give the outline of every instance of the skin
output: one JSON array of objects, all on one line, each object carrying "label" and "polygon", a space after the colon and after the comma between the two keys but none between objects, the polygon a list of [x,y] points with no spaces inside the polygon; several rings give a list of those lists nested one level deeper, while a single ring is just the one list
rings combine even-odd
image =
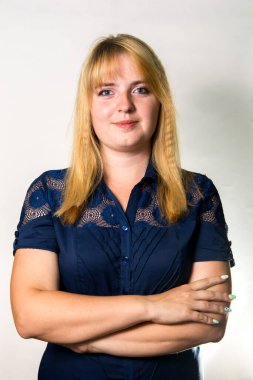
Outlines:
[{"label": "skin", "polygon": [[[203,343],[219,341],[224,335],[227,317],[223,308],[231,303],[228,296],[231,291],[231,281],[221,279],[221,274],[230,274],[227,262],[194,262],[189,283],[160,294],[148,296],[116,296],[106,297],[81,295],[59,291],[59,275],[57,255],[53,252],[31,249],[18,249],[15,256],[11,284],[11,300],[14,319],[19,334],[25,338],[34,338],[63,345],[76,352],[83,353],[87,352],[92,353],[99,352],[122,356],[151,356],[178,352]],[[94,90],[92,95],[91,116],[94,130],[99,140],[104,166],[105,180],[108,186],[118,199],[123,209],[126,209],[131,190],[143,177],[149,160],[151,138],[155,130],[159,111],[159,103],[143,81],[141,74],[131,58],[126,55],[119,55],[119,76],[112,78],[106,78],[105,83],[114,83]],[[123,120],[133,120],[132,124],[126,125],[116,124]],[[213,324],[213,318],[220,320],[219,326]]]},{"label": "skin", "polygon": [[[156,127],[160,105],[153,93],[150,90],[142,75],[138,69],[134,61],[123,53],[118,59],[119,66],[117,69],[118,76],[111,78],[109,76],[99,88],[95,88],[92,95],[91,108],[91,113],[92,125],[100,143],[100,150],[103,158],[104,166],[104,175],[105,181],[110,189],[118,199],[125,211],[130,193],[135,184],[139,182],[144,175],[150,155],[151,147],[151,139]],[[135,123],[123,126],[116,123],[128,120],[136,121]],[[128,176],[123,175],[127,172]]]},{"label": "skin", "polygon": [[[151,93],[148,86],[133,60],[126,55],[123,54],[118,56],[118,64],[120,68],[116,77],[112,78],[107,78],[101,86],[95,89],[92,95],[91,110],[92,125],[100,143],[101,152],[105,156],[109,155],[113,152],[121,156],[123,152],[128,156],[134,152],[140,154],[150,153],[150,141],[156,127],[160,105],[153,93]],[[122,121],[132,121],[135,123],[123,125],[118,123]]]},{"label": "skin", "polygon": [[[227,315],[223,312],[220,314],[214,313],[205,313],[205,314],[220,321],[219,325],[206,324],[204,320],[193,322],[191,321],[182,323],[168,324],[144,323],[122,331],[88,342],[66,346],[78,353],[106,353],[111,355],[137,357],[142,356],[152,356],[176,353],[208,342],[217,342],[221,340],[224,335],[227,321]],[[207,277],[211,273],[221,271],[229,273],[229,269],[226,262],[200,262],[193,265],[192,277],[190,281],[201,274]],[[231,283],[229,279],[219,285],[209,287],[212,296],[217,295],[217,291],[231,290]],[[222,308],[229,305],[229,302],[214,302]],[[190,282],[190,286],[201,283],[197,282]],[[179,287],[174,290],[181,292],[183,288]]]}]

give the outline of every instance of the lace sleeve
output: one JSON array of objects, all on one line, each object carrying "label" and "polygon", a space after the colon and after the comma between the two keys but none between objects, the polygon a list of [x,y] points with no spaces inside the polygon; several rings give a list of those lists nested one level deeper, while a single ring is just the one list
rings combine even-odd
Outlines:
[{"label": "lace sleeve", "polygon": [[230,261],[230,265],[234,266],[234,261],[231,249],[231,243],[228,239],[228,230],[223,211],[221,200],[218,192],[212,181],[203,175],[204,181],[201,188],[202,196],[200,202],[198,217],[198,231],[196,249],[194,257],[194,261]]},{"label": "lace sleeve", "polygon": [[58,246],[54,228],[52,213],[50,205],[48,201],[47,190],[44,179],[44,175],[40,175],[30,186],[26,194],[21,213],[20,220],[15,233],[15,239],[13,248],[15,253],[18,248],[32,248],[48,250],[58,252]]}]

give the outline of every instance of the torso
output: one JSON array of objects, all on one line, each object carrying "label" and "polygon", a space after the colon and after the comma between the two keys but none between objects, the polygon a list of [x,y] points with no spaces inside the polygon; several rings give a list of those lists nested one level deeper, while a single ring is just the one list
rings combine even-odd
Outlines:
[{"label": "torso", "polygon": [[[150,164],[144,178],[138,184],[138,178],[131,182],[115,186],[112,182],[108,183],[110,190],[102,180],[98,186],[84,211],[75,225],[63,225],[54,213],[61,204],[65,183],[65,170],[46,172],[33,182],[27,193],[15,242],[15,248],[26,247],[45,249],[58,253],[59,268],[61,276],[60,289],[67,292],[87,295],[110,296],[133,294],[140,295],[157,294],[188,282],[193,261],[228,260],[231,250],[225,231],[222,211],[217,193],[211,182],[204,176],[197,174],[193,176],[203,194],[202,198],[192,184],[187,195],[190,203],[189,213],[177,223],[170,225],[162,219],[157,196],[157,178]],[[135,380],[185,379],[190,380],[199,380],[196,352],[190,350],[174,355],[144,358],[124,358],[107,355],[80,355],[55,344],[49,344],[41,362],[39,380],[71,380],[84,378],[88,380],[128,379]]]}]

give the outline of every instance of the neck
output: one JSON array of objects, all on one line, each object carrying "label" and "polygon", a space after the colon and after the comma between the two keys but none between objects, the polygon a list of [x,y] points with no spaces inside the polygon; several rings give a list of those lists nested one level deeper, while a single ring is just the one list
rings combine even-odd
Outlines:
[{"label": "neck", "polygon": [[130,186],[137,183],[142,179],[144,175],[149,161],[150,155],[150,149],[147,149],[146,151],[134,153],[135,152],[116,152],[112,151],[108,152],[102,151],[102,156],[104,167],[104,179],[107,184],[117,183],[125,184]]}]

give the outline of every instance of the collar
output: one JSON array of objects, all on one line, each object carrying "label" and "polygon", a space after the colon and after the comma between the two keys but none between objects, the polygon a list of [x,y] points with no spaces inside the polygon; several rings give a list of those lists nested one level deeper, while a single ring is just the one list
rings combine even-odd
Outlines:
[{"label": "collar", "polygon": [[[152,182],[157,180],[157,172],[152,161],[152,158],[150,158],[144,176],[141,181],[142,183],[146,181],[150,181]],[[98,188],[101,188],[101,186],[103,190],[106,186],[103,177],[99,185],[98,184]]]},{"label": "collar", "polygon": [[148,179],[150,179],[154,181],[157,179],[157,172],[152,161],[152,158],[150,158],[149,161],[145,174],[143,178],[143,180]]}]

